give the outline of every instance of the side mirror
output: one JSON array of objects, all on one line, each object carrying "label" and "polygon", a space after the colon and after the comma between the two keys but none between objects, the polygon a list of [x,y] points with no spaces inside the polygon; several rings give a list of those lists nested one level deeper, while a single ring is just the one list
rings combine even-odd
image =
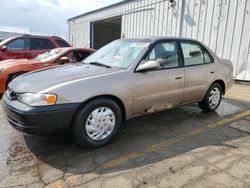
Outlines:
[{"label": "side mirror", "polygon": [[61,57],[59,63],[60,64],[62,64],[70,62],[70,61],[69,57],[63,56],[65,57]]},{"label": "side mirror", "polygon": [[148,60],[150,61],[147,61],[144,63],[140,65],[139,66],[136,71],[139,72],[143,72],[147,71],[154,70],[158,69],[160,67],[160,63],[158,61],[152,60]]},{"label": "side mirror", "polygon": [[2,46],[0,49],[0,51],[7,51],[8,50],[7,46]]}]

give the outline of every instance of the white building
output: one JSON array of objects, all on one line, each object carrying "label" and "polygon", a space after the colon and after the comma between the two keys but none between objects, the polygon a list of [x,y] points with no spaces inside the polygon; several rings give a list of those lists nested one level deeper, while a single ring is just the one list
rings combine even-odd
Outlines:
[{"label": "white building", "polygon": [[20,33],[10,32],[0,31],[0,40],[2,40],[15,36],[19,36],[24,35]]},{"label": "white building", "polygon": [[88,47],[99,48],[105,44],[115,39],[122,37],[128,38],[133,37],[158,36],[177,36],[197,39],[203,42],[218,54],[218,56],[229,59],[234,63],[236,79],[243,80],[250,80],[250,0],[128,0],[77,16],[68,20],[69,30],[69,41],[73,46],[82,47]]}]

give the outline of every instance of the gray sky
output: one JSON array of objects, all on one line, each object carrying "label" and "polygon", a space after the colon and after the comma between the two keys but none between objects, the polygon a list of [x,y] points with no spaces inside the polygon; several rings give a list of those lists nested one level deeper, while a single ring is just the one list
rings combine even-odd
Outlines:
[{"label": "gray sky", "polygon": [[68,31],[67,23],[67,19],[92,10],[99,8],[121,1],[122,0],[2,0],[0,3],[0,31],[6,31],[26,33],[34,33],[38,34],[57,35],[65,37]]}]

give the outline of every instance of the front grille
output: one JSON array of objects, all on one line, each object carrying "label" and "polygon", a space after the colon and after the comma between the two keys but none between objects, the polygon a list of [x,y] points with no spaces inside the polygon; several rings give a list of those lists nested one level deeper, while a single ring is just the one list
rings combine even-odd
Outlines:
[{"label": "front grille", "polygon": [[7,96],[10,100],[17,100],[19,94],[18,93],[14,91],[9,88],[8,88],[6,92]]}]

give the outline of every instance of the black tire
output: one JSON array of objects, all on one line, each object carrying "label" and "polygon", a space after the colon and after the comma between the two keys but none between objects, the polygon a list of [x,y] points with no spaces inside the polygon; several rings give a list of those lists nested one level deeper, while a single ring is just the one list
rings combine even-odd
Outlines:
[{"label": "black tire", "polygon": [[[200,108],[205,112],[209,112],[214,111],[217,109],[221,102],[222,96],[222,89],[220,84],[216,83],[215,83],[211,85],[206,94],[203,100],[204,101],[202,101],[198,103]],[[220,92],[219,98],[220,96],[218,104],[215,106],[211,106],[209,100],[209,96],[210,98],[211,92],[216,88],[218,88]]]},{"label": "black tire", "polygon": [[25,73],[17,73],[12,75],[11,75],[8,80],[6,86],[7,87],[11,81],[15,79],[17,77]]},{"label": "black tire", "polygon": [[[96,148],[104,145],[110,142],[115,136],[118,132],[119,129],[122,122],[122,112],[119,106],[116,102],[111,99],[105,98],[101,98],[92,101],[85,105],[84,106],[76,115],[71,128],[72,135],[81,146],[85,148]],[[116,121],[115,120],[115,125],[113,130],[108,137],[107,137],[102,140],[94,140],[89,137],[86,131],[86,123],[87,119],[92,112],[99,107],[107,107],[109,108],[114,112]]]}]

